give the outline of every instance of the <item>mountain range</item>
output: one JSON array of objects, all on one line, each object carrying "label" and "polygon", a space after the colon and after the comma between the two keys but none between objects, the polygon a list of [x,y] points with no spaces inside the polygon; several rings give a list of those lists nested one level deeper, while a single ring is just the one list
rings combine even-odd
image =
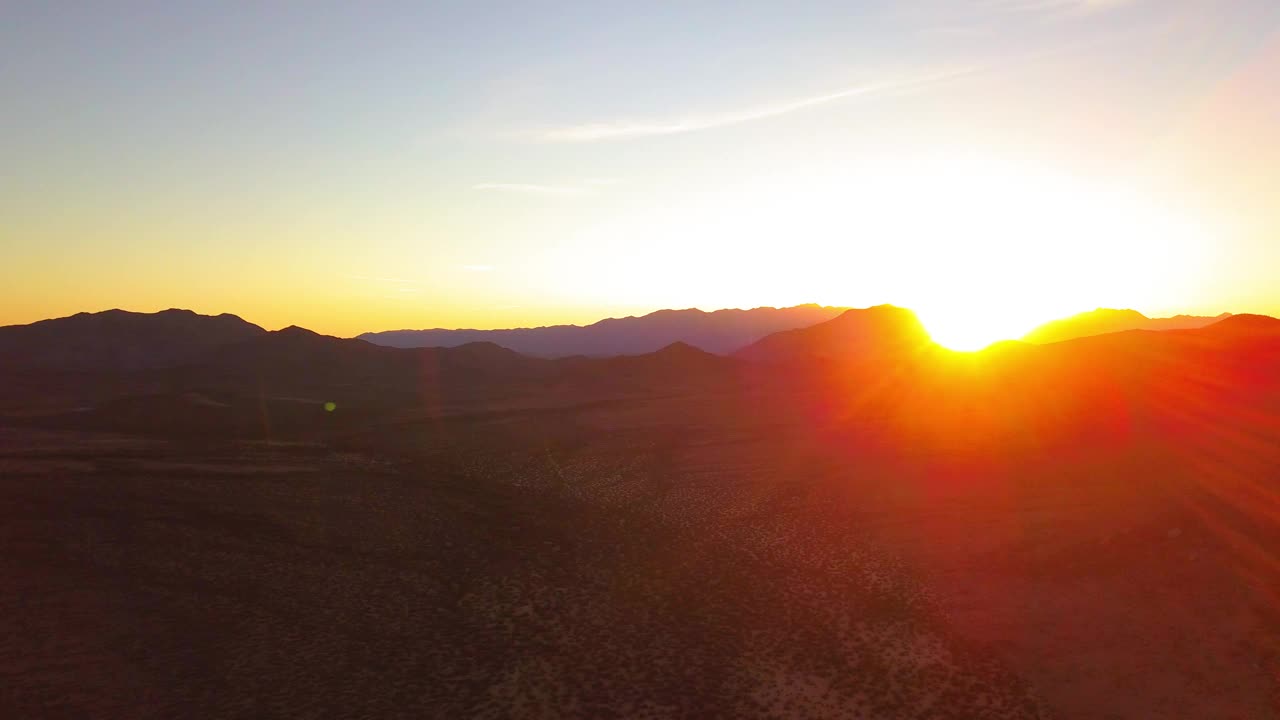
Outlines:
[{"label": "mountain range", "polygon": [[698,309],[660,310],[640,317],[610,318],[585,326],[565,325],[529,328],[489,330],[449,329],[405,330],[363,333],[360,338],[376,344],[402,348],[425,347],[451,347],[473,342],[491,342],[527,355],[542,357],[564,357],[578,355],[597,357],[651,353],[678,341],[714,354],[729,354],[775,332],[814,325],[839,315],[847,309],[809,304],[785,308],[761,307],[748,310],[728,309],[706,312]]},{"label": "mountain range", "polygon": [[[272,332],[229,313],[211,316],[180,309],[146,313],[111,310],[0,328],[0,369],[101,372],[140,371],[236,360],[256,351],[260,360],[283,358],[270,354],[289,346],[297,364],[313,366],[336,346],[367,359],[415,356],[415,373],[425,367],[482,366],[502,358],[507,368],[536,359],[601,358],[650,354],[676,345],[686,353],[724,355],[755,363],[785,363],[801,359],[847,360],[860,355],[884,355],[932,345],[927,330],[912,311],[890,305],[859,309],[804,305],[794,307],[706,312],[698,310],[662,310],[640,317],[606,319],[587,326],[558,326],[505,330],[427,330],[366,333],[352,340],[326,336],[295,326]],[[1166,332],[1222,325],[1233,315],[1150,318],[1134,310],[1100,309],[1046,323],[1025,336],[1022,342],[1040,345],[1134,330]],[[1253,315],[1239,325],[1265,325],[1266,317]],[[409,356],[386,352],[399,349],[420,351]]]},{"label": "mountain range", "polygon": [[[860,348],[874,353],[884,349],[877,344],[916,345],[929,342],[927,333],[913,313],[887,305],[858,311],[814,305],[705,312],[698,310],[662,310],[640,317],[606,319],[587,326],[557,326],[504,330],[412,330],[366,333],[357,338],[364,345],[392,348],[456,348],[472,345],[503,349],[532,358],[604,357],[649,354],[677,343],[703,352],[759,362],[782,362],[787,354],[844,357]],[[232,314],[208,316],[177,308],[149,314],[116,309],[0,328],[0,368],[52,371],[140,371],[196,364],[213,350],[274,334]],[[1047,323],[1022,338],[1025,343],[1050,344],[1082,337],[1134,330],[1169,331],[1207,327],[1232,316],[1228,313],[1213,317],[1185,316],[1153,319],[1133,310],[1100,309]],[[316,335],[300,328],[288,328],[284,335]],[[434,353],[437,363],[448,355]]]},{"label": "mountain range", "polygon": [[[361,339],[326,336],[295,326],[272,332],[232,315],[207,316],[177,309],[148,314],[115,310],[0,328],[0,368],[8,380],[0,389],[0,412],[44,416],[72,413],[76,424],[120,425],[126,417],[152,429],[202,427],[253,434],[264,416],[275,417],[274,431],[308,433],[327,426],[316,409],[331,401],[344,407],[344,418],[403,412],[449,412],[501,403],[583,402],[639,394],[700,392],[720,387],[774,387],[869,382],[888,389],[892,378],[917,377],[897,390],[905,397],[937,382],[939,396],[973,395],[968,402],[1003,405],[1000,393],[1011,391],[1065,400],[1070,394],[1040,392],[1038,382],[1077,389],[1075,405],[1105,398],[1092,392],[1105,377],[1124,393],[1146,383],[1133,368],[1156,373],[1170,364],[1186,369],[1233,361],[1231,353],[1257,346],[1269,354],[1277,320],[1260,316],[1231,316],[1198,330],[1122,332],[1044,344],[1008,342],[987,351],[981,371],[954,377],[956,355],[934,344],[914,312],[886,305],[841,311],[829,319],[768,334],[724,356],[675,340],[650,352],[606,357],[535,357],[492,342],[475,341],[448,347],[391,348]],[[795,323],[802,315],[827,316],[837,309],[803,306],[780,311],[662,312],[574,329],[581,349],[605,337],[614,347],[647,348],[678,328],[699,325],[721,350],[746,327],[758,333],[762,321]],[[1115,326],[1093,321],[1098,312],[1058,326],[1057,336]],[[896,401],[893,407],[927,415],[934,410]],[[535,330],[524,338],[549,343],[550,336]],[[1192,321],[1176,319],[1152,326],[1171,327]],[[1247,379],[1250,373],[1233,365],[1228,371]],[[638,329],[640,338],[627,339],[625,328]],[[1143,315],[1117,313],[1132,322]]]},{"label": "mountain range", "polygon": [[43,417],[66,415],[76,427],[99,424],[153,430],[251,433],[261,417],[275,417],[274,430],[317,427],[317,409],[330,401],[342,406],[344,417],[430,408],[441,411],[533,396],[594,397],[715,384],[730,360],[677,341],[650,353],[597,358],[582,356],[547,358],[524,355],[490,342],[471,342],[450,347],[397,348],[374,344],[361,339],[328,336],[294,326],[271,332],[231,315],[208,316],[177,309],[148,314],[115,310],[0,328],[0,412]]}]

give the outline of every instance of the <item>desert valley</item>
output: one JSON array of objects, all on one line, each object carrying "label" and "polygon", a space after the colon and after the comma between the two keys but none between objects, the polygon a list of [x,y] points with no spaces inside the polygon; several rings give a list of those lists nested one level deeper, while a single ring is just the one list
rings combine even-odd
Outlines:
[{"label": "desert valley", "polygon": [[0,492],[3,498],[2,710],[7,717],[207,717],[1262,718],[1280,715],[1280,441],[1280,320],[1241,314],[1190,329],[1132,330],[1047,343],[1007,342],[973,354],[935,346],[910,311],[884,306],[808,318],[715,355],[678,340],[645,355],[530,357],[484,341],[437,348],[393,348],[291,328],[271,333],[233,316],[109,311],[0,329]]}]

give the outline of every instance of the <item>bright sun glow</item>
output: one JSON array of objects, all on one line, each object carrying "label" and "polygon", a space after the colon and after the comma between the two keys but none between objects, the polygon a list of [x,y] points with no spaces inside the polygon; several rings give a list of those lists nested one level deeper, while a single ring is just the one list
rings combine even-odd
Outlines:
[{"label": "bright sun glow", "polygon": [[1062,178],[1049,178],[970,164],[939,177],[942,183],[929,189],[930,204],[938,209],[918,224],[916,233],[949,240],[935,250],[935,258],[922,271],[928,281],[913,305],[936,342],[955,350],[979,350],[997,341],[1020,338],[1041,323],[1105,304],[1124,307],[1148,306],[1179,291],[1194,272],[1206,245],[1193,224],[1147,204],[1144,199],[1115,188],[1097,187]]},{"label": "bright sun glow", "polygon": [[855,307],[891,303],[915,310],[937,343],[956,350],[976,350],[1001,340],[1019,338],[1043,322],[1102,306],[1156,308],[1177,303],[1207,252],[1197,225],[1119,186],[1100,186],[1070,178],[987,161],[933,158],[859,169],[859,174],[804,173],[743,180],[742,184],[687,194],[663,213],[619,217],[594,228],[548,257],[575,286],[603,300],[670,307],[746,307],[814,302]]}]

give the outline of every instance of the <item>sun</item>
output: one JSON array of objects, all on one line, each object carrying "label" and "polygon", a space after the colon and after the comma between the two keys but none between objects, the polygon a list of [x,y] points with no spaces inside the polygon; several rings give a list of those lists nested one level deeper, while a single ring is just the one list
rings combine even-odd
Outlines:
[{"label": "sun", "polygon": [[897,158],[850,168],[796,169],[737,179],[731,183],[679,196],[661,209],[602,215],[600,221],[556,246],[542,261],[558,282],[555,292],[597,303],[619,303],[634,307],[779,307],[809,303],[851,307],[891,304],[914,310],[937,343],[956,350],[979,350],[1000,340],[1016,340],[1046,322],[1098,307],[1170,307],[1193,291],[1213,247],[1181,208],[1175,211],[1133,191],[1124,181],[1087,179],[1063,171],[969,155]]},{"label": "sun", "polygon": [[1019,339],[1045,322],[1100,306],[1147,307],[1183,290],[1185,280],[1195,275],[1207,246],[1196,225],[1122,189],[988,164],[957,164],[919,183],[910,201],[925,209],[903,214],[892,230],[917,252],[902,280],[911,293],[903,302],[915,310],[936,343],[958,351],[980,350],[998,341]]},{"label": "sun", "polygon": [[921,321],[932,340],[938,344],[948,349],[961,352],[973,352],[982,350],[997,342],[1014,339],[1026,333],[989,318],[984,317],[972,318],[950,318],[929,313],[922,313]]},{"label": "sun", "polygon": [[943,347],[960,352],[973,352],[982,350],[998,342],[1009,340],[1017,340],[1045,322],[1072,313],[1048,308],[1009,306],[994,304],[968,304],[958,302],[953,304],[917,309],[917,314],[932,340]]}]

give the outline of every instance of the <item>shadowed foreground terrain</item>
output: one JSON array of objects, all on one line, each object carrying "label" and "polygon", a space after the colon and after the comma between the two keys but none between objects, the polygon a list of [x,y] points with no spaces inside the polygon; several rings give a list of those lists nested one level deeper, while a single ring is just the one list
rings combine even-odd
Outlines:
[{"label": "shadowed foreground terrain", "polygon": [[1199,330],[1119,333],[1045,346],[1003,345],[979,355],[955,355],[930,344],[909,312],[879,307],[770,337],[728,359],[678,345],[647,356],[536,361],[490,345],[402,351],[293,330],[242,337],[158,367],[51,368],[10,358],[0,424],[0,584],[0,711],[11,717],[260,717],[1263,718],[1280,716],[1280,442],[1280,322],[1242,315]]}]

